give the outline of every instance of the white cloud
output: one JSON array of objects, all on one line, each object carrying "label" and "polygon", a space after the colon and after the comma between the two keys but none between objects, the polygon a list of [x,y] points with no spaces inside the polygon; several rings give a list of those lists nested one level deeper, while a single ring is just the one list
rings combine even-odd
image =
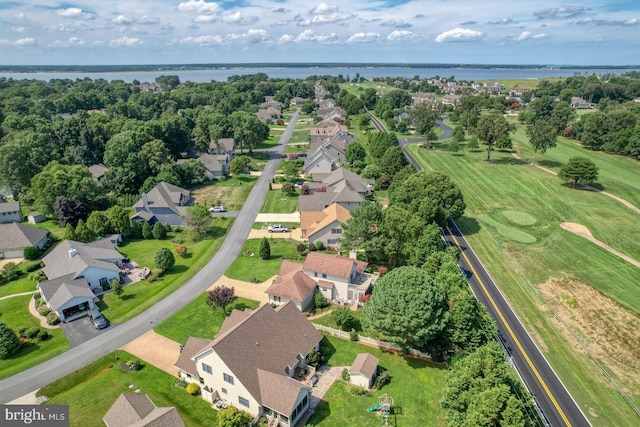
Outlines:
[{"label": "white cloud", "polygon": [[338,38],[337,34],[332,32],[333,33],[324,34],[324,33],[317,36],[316,35],[316,40],[318,43],[325,44],[334,44],[339,42],[339,38]]},{"label": "white cloud", "polygon": [[228,36],[229,40],[237,40],[246,41],[252,43],[256,43],[268,40],[268,35],[266,31],[262,29],[249,29],[246,33],[236,34],[231,34]]},{"label": "white cloud", "polygon": [[295,41],[295,37],[292,35],[288,34],[284,34],[278,39],[278,43],[290,43]]},{"label": "white cloud", "polygon": [[533,37],[533,39],[537,39],[546,38],[547,36],[547,34],[543,33],[538,33],[540,34],[535,34]]},{"label": "white cloud", "polygon": [[217,13],[221,11],[220,7],[217,3],[213,2],[207,2],[203,0],[188,0],[188,1],[180,3],[177,8],[180,12],[196,12],[200,14],[204,14],[208,15]]},{"label": "white cloud", "polygon": [[222,21],[229,24],[238,25],[250,25],[258,21],[258,16],[243,16],[240,11],[236,11],[236,12],[226,15],[222,17]]},{"label": "white cloud", "polygon": [[68,44],[71,45],[76,45],[78,46],[86,44],[84,40],[77,37],[72,37],[68,39]]},{"label": "white cloud", "polygon": [[35,39],[34,38],[26,37],[27,38],[23,38],[16,41],[16,45],[22,46],[31,45],[35,45],[36,43]]},{"label": "white cloud", "polygon": [[209,45],[219,45],[224,43],[224,38],[220,36],[216,35],[205,35],[201,36],[194,37],[190,36],[180,40],[180,44],[197,44],[202,46]]},{"label": "white cloud", "polygon": [[327,15],[332,14],[338,12],[339,8],[338,6],[325,3],[320,3],[320,4],[313,8],[310,12],[311,14],[322,15]]},{"label": "white cloud", "polygon": [[298,43],[311,42],[315,42],[323,44],[335,44],[340,40],[335,32],[328,33],[316,34],[313,30],[307,29],[302,32],[297,36],[293,36],[289,34],[284,34],[278,39],[278,43],[289,43],[294,42]]},{"label": "white cloud", "polygon": [[156,17],[152,17],[145,15],[138,20],[138,24],[143,25],[153,25],[158,24],[160,23],[160,19]]},{"label": "white cloud", "polygon": [[141,42],[139,38],[133,38],[125,36],[122,37],[117,39],[115,39],[111,40],[110,44],[116,46],[132,46],[136,45],[141,44]]},{"label": "white cloud", "polygon": [[129,25],[133,23],[133,20],[124,16],[125,15],[120,15],[118,16],[112,20],[113,23],[123,25]]},{"label": "white cloud", "polygon": [[193,19],[193,22],[198,23],[209,23],[218,22],[219,18],[215,15],[198,15],[197,17]]},{"label": "white cloud", "polygon": [[390,33],[387,37],[388,41],[405,40],[410,40],[414,38],[415,38],[415,34],[413,32],[404,30],[394,30],[394,31]]},{"label": "white cloud", "polygon": [[530,31],[523,31],[520,35],[515,38],[516,41],[520,41],[525,40],[531,36],[532,32]]},{"label": "white cloud", "polygon": [[26,31],[26,27],[22,26],[15,26],[17,27],[12,27],[12,30],[15,32],[21,33]]},{"label": "white cloud", "polygon": [[460,28],[458,27],[451,30],[446,31],[438,35],[434,40],[439,43],[441,42],[462,41],[468,41],[481,39],[485,36],[483,33],[475,30]]},{"label": "white cloud", "polygon": [[354,34],[348,38],[347,43],[370,43],[375,41],[379,39],[381,34],[373,32],[363,33],[365,32],[360,32],[355,34]]},{"label": "white cloud", "polygon": [[86,12],[79,8],[72,7],[72,8],[61,9],[57,11],[57,14],[66,18],[86,20],[90,20],[95,19],[96,16],[92,13]]},{"label": "white cloud", "polygon": [[408,28],[413,26],[409,23],[402,20],[391,19],[389,20],[382,21],[380,25],[383,26],[399,28]]},{"label": "white cloud", "polygon": [[321,3],[308,12],[309,18],[304,19],[298,15],[295,19],[296,19],[299,26],[306,26],[328,24],[342,22],[353,18],[357,15],[347,12],[340,11],[339,7],[325,3]]},{"label": "white cloud", "polygon": [[26,15],[22,12],[16,13],[18,14],[13,15],[13,19],[16,21],[23,21],[26,19]]}]

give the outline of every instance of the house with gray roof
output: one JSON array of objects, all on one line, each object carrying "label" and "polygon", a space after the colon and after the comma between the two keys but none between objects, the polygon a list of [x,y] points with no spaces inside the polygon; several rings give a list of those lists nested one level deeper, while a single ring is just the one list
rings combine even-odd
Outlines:
[{"label": "house with gray roof", "polygon": [[74,278],[74,274],[69,274],[58,278],[38,283],[37,287],[50,310],[56,313],[61,321],[68,321],[86,315],[90,310],[95,309],[98,298],[90,289],[88,284],[84,277]]},{"label": "house with gray roof", "polygon": [[0,223],[22,222],[22,215],[19,201],[0,203]]},{"label": "house with gray roof", "polygon": [[122,393],[101,420],[103,420],[107,427],[184,427],[184,424],[175,407],[157,407],[146,394],[126,393]]},{"label": "house with gray roof", "polygon": [[329,173],[313,173],[313,181],[309,184],[312,194],[299,196],[299,211],[314,211],[318,212],[323,210],[332,204],[337,203],[349,211],[356,209],[373,189],[371,182],[368,180],[363,180],[359,175],[344,168],[339,168]]},{"label": "house with gray roof", "polygon": [[0,224],[0,236],[3,236],[0,240],[0,258],[10,259],[23,257],[24,249],[31,246],[41,249],[48,243],[48,231],[34,227],[19,223],[14,222],[6,224]]},{"label": "house with gray roof", "polygon": [[[199,156],[198,159],[203,165],[205,169],[205,177],[210,180],[224,177],[229,174],[230,158],[228,154],[214,154],[204,153]],[[180,165],[184,164],[188,159],[178,159],[176,164]]]},{"label": "house with gray roof", "polygon": [[349,370],[350,377],[349,382],[355,385],[370,389],[373,385],[376,376],[379,359],[369,353],[359,353],[355,359]]},{"label": "house with gray roof", "polygon": [[234,138],[221,138],[210,142],[209,147],[209,154],[221,155],[225,154],[228,155],[231,161],[236,155],[236,144]]},{"label": "house with gray roof", "polygon": [[152,225],[158,221],[164,224],[177,225],[183,225],[187,207],[192,206],[193,202],[189,190],[184,189],[164,181],[159,183],[152,189],[148,193],[142,194],[141,198],[134,206],[135,212],[131,217],[131,221],[147,221]]},{"label": "house with gray roof", "polygon": [[96,181],[100,181],[104,175],[105,175],[108,170],[108,169],[104,164],[100,163],[89,166],[89,170],[91,174],[93,179]]},{"label": "house with gray roof", "polygon": [[[294,304],[290,302],[273,309],[268,303],[255,310],[234,311],[225,319],[214,341],[194,341],[191,337],[185,345],[176,364],[183,378],[187,378],[185,370],[196,369],[197,373],[191,372],[191,379],[202,384],[201,393],[202,398],[212,403],[221,399],[253,416],[255,421],[264,415],[269,422],[278,423],[282,426],[294,426],[309,408],[312,388],[300,379],[299,373],[307,368],[307,357],[312,350],[318,350],[322,336]],[[199,343],[204,343],[203,347],[197,349]]]}]

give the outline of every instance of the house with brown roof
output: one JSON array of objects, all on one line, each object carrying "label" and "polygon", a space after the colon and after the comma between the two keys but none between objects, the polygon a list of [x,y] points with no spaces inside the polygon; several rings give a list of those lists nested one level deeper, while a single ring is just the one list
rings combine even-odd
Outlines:
[{"label": "house with brown roof", "polygon": [[21,212],[20,201],[14,201],[12,202],[8,202],[0,203],[0,223],[22,222],[23,217]]},{"label": "house with brown roof", "polygon": [[48,231],[38,228],[19,223],[13,222],[6,224],[0,224],[0,258],[10,259],[15,258],[23,258],[24,248],[32,246],[41,249],[48,243]]},{"label": "house with brown roof", "polygon": [[310,128],[310,142],[313,143],[317,141],[334,135],[339,132],[348,133],[348,127],[337,122],[331,119],[324,119],[316,124],[316,125]]},{"label": "house with brown roof", "polygon": [[175,407],[157,407],[146,394],[122,393],[101,420],[103,420],[107,427],[184,427],[184,424]]},{"label": "house with brown roof", "polygon": [[355,385],[370,389],[375,381],[379,359],[369,353],[359,353],[355,359],[349,370],[350,382]]},{"label": "house with brown roof", "polygon": [[460,95],[452,94],[445,94],[441,100],[442,105],[448,105],[453,106],[457,105],[460,101],[461,97]]},{"label": "house with brown roof", "polygon": [[133,207],[136,211],[131,217],[131,221],[144,221],[148,222],[152,225],[158,221],[164,224],[177,225],[183,225],[187,207],[194,205],[189,190],[187,190],[164,181],[159,183],[147,193],[143,193],[140,200]]},{"label": "house with brown roof", "polygon": [[273,108],[266,108],[257,110],[256,115],[260,121],[266,123],[270,123],[275,120],[281,118],[282,116],[281,110]]},{"label": "house with brown roof", "polygon": [[309,211],[301,211],[300,216],[301,237],[307,240],[311,244],[315,244],[320,240],[326,248],[337,249],[340,247],[340,239],[343,233],[343,226],[351,217],[349,210],[337,203],[333,203],[328,207],[319,212]]},{"label": "house with brown roof", "polygon": [[281,305],[290,301],[294,303],[299,310],[303,312],[309,311],[313,308],[314,300],[314,296],[316,292],[317,286],[316,282],[311,278],[302,272],[302,264],[295,263],[284,260],[279,271],[271,286],[265,290],[269,297],[269,304]]},{"label": "house with brown roof", "polygon": [[302,270],[305,274],[315,280],[321,293],[331,301],[346,303],[350,303],[359,301],[360,297],[368,293],[377,280],[378,275],[365,272],[365,268],[369,263],[351,258],[338,255],[315,252],[311,252],[307,256],[303,265]]},{"label": "house with brown roof", "polygon": [[309,353],[313,350],[318,350],[322,336],[294,304],[289,302],[274,309],[268,303],[255,310],[234,311],[224,321],[214,341],[189,338],[175,364],[182,378],[201,383],[201,398],[212,403],[222,400],[250,414],[257,420],[263,415],[270,421],[285,426],[293,426],[309,408],[312,388],[299,380],[299,373],[308,369],[307,362]]}]

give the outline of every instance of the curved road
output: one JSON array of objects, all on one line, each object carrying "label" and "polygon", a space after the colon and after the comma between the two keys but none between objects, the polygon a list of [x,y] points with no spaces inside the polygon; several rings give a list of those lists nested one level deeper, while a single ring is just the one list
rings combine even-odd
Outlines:
[{"label": "curved road", "polygon": [[[448,245],[457,246],[461,249],[460,267],[467,277],[470,286],[476,298],[486,307],[498,326],[500,340],[509,355],[511,361],[523,380],[527,389],[531,392],[546,425],[555,426],[571,426],[582,427],[591,425],[582,411],[564,386],[514,312],[484,266],[473,251],[456,224],[450,219],[449,225],[443,232]],[[406,144],[418,142],[425,139],[399,139],[400,146],[408,159],[419,172],[422,168],[406,149]],[[451,137],[452,129],[438,120],[438,125],[445,131],[438,139],[443,139]],[[372,116],[372,121],[378,130],[386,130],[381,122]]]},{"label": "curved road", "polygon": [[275,174],[286,145],[293,132],[300,110],[299,108],[293,115],[287,128],[281,137],[278,145],[271,151],[270,159],[221,246],[211,261],[190,280],[176,291],[143,313],[123,324],[115,326],[108,331],[56,357],[6,379],[0,381],[0,403],[5,403],[28,393],[67,375],[117,349],[150,330],[157,324],[174,314],[203,292],[225,272],[239,254],[265,198],[269,183]]}]

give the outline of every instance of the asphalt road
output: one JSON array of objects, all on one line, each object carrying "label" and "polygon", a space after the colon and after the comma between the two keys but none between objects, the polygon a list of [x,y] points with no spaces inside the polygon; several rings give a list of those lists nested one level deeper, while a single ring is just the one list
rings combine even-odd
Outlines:
[{"label": "asphalt road", "polygon": [[292,134],[299,114],[299,109],[291,118],[287,128],[281,137],[278,145],[271,150],[269,160],[220,248],[210,262],[204,267],[190,280],[176,291],[143,313],[127,322],[116,326],[111,326],[108,331],[79,345],[56,357],[6,379],[0,381],[0,403],[5,403],[24,395],[67,375],[117,349],[150,330],[157,324],[173,315],[219,279],[239,254],[265,198],[270,182],[275,174],[286,145]]},{"label": "asphalt road", "polygon": [[528,388],[533,394],[541,412],[550,426],[590,426],[589,422],[574,400],[559,379],[505,299],[503,295],[478,258],[454,222],[450,221],[449,226],[445,230],[445,238],[450,245],[456,245],[461,249],[460,266],[467,276],[470,285],[477,299],[485,305],[497,324],[501,340],[506,347],[513,363]]}]

